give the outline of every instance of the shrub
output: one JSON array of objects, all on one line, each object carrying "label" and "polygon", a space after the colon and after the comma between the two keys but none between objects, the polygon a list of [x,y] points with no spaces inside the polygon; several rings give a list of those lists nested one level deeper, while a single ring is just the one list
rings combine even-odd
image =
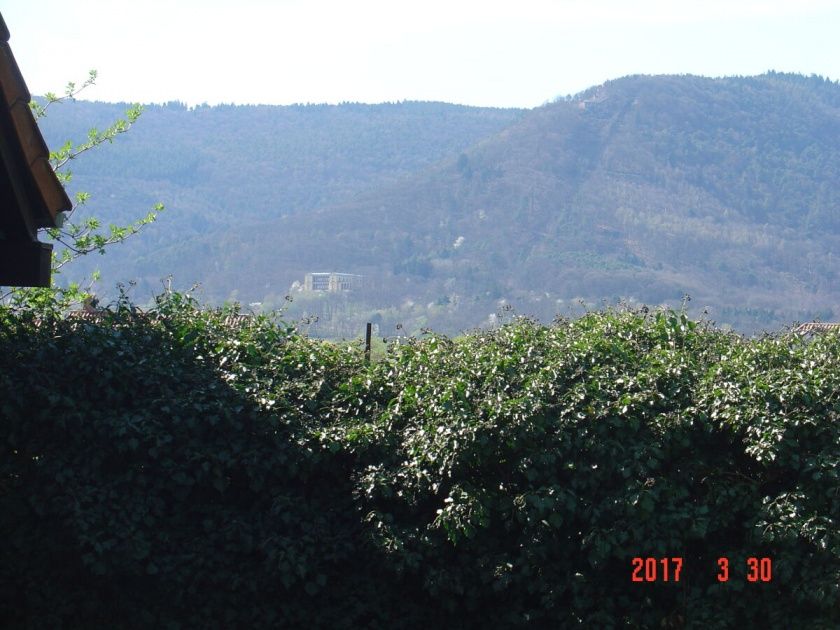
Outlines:
[{"label": "shrub", "polygon": [[[671,312],[604,311],[546,327],[524,319],[454,340],[437,335],[392,346],[384,359],[368,367],[360,349],[308,339],[292,326],[263,317],[242,318],[234,308],[202,310],[185,295],[167,294],[152,313],[140,316],[124,303],[93,321],[0,311],[0,399],[3,457],[0,463],[0,622],[7,627],[372,627],[392,628],[453,627],[779,627],[794,615],[807,627],[837,627],[840,574],[838,454],[840,450],[840,340],[834,335],[807,341],[788,333],[749,341]],[[632,583],[633,557],[683,558],[681,581]],[[747,557],[772,558],[772,582],[751,583],[745,579]],[[730,581],[718,583],[718,557],[730,558]]]}]

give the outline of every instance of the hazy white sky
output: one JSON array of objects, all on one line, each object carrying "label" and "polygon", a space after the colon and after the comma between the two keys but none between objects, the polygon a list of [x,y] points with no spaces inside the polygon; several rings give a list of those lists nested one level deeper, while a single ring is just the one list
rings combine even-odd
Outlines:
[{"label": "hazy white sky", "polygon": [[90,100],[156,102],[179,100],[189,104],[226,102],[283,104],[312,102],[431,100],[477,105],[531,107],[626,74],[692,73],[710,76],[759,74],[769,69],[818,74],[840,80],[840,0],[385,0],[140,0],[130,3],[111,0],[0,0],[0,10],[11,32],[11,46],[32,94],[61,91],[68,80],[82,81],[90,68],[99,70],[98,85],[84,96]]}]

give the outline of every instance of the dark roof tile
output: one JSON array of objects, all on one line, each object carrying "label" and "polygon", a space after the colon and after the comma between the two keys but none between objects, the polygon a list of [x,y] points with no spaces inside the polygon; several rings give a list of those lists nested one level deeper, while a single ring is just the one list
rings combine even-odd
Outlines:
[{"label": "dark roof tile", "polygon": [[811,334],[821,332],[840,332],[840,323],[822,322],[810,322],[802,324],[794,329],[793,332],[804,334]]},{"label": "dark roof tile", "polygon": [[10,33],[1,14],[0,15],[0,41],[8,42],[10,38]]}]

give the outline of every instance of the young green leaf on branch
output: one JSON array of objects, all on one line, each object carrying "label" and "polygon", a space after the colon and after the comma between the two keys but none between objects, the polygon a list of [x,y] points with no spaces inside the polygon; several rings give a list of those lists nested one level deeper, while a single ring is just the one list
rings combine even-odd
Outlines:
[{"label": "young green leaf on branch", "polygon": [[[65,265],[82,256],[95,252],[103,255],[106,249],[133,236],[155,220],[164,207],[162,203],[156,203],[147,214],[127,225],[110,224],[106,229],[98,218],[89,216],[79,222],[72,219],[77,210],[88,203],[91,194],[79,191],[75,195],[73,207],[59,222],[59,227],[46,229],[47,238],[61,246],[52,253],[52,275],[57,275]],[[64,312],[92,297],[91,287],[100,277],[99,271],[94,271],[84,285],[74,282],[62,287],[56,283],[47,288],[12,288],[0,295],[0,303],[8,303],[17,308]],[[72,180],[72,173],[67,166],[79,156],[104,144],[113,142],[116,137],[127,132],[142,115],[142,106],[135,103],[126,110],[124,118],[119,119],[102,131],[96,128],[90,129],[84,142],[75,145],[70,139],[57,150],[50,152],[50,163],[60,182],[66,187]],[[80,86],[73,82],[68,83],[62,97],[50,92],[45,95],[43,104],[35,100],[29,104],[36,121],[46,116],[50,107],[58,103],[75,100],[76,96],[97,81],[97,71],[91,70],[86,80]]]}]

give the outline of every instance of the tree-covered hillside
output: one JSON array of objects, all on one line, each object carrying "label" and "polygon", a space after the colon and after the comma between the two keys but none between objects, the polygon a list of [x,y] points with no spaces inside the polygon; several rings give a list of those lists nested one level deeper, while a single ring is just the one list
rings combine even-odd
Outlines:
[{"label": "tree-covered hillside", "polygon": [[[249,275],[243,255],[247,255],[250,227],[257,221],[274,220],[346,199],[365,189],[384,186],[466,148],[521,118],[522,110],[465,107],[438,103],[411,102],[375,105],[205,106],[189,108],[179,103],[147,105],[135,131],[109,147],[81,157],[72,164],[72,189],[91,192],[90,211],[106,221],[125,222],[160,199],[171,211],[160,216],[158,224],[141,239],[111,253],[104,273],[103,292],[114,288],[106,283],[137,278],[159,288],[158,278],[171,274],[184,283],[207,280],[221,267]],[[67,139],[83,140],[92,126],[102,128],[121,116],[127,105],[77,101],[54,106],[39,123],[50,147],[60,147]],[[167,247],[179,253],[184,243],[204,235],[225,246],[222,258],[199,254],[195,261],[176,253],[166,258]],[[243,243],[232,243],[227,235],[235,225],[246,232]],[[76,270],[79,275],[102,263],[98,260],[81,261]],[[225,297],[240,286],[234,283],[209,298]]]},{"label": "tree-covered hillside", "polygon": [[[117,202],[165,200],[170,211],[154,230],[110,260],[106,280],[138,278],[148,285],[170,272],[181,285],[201,281],[210,300],[234,298],[274,307],[305,272],[330,270],[367,274],[373,282],[365,294],[330,296],[298,294],[291,313],[320,316],[314,333],[355,334],[364,320],[375,319],[386,331],[398,323],[453,332],[485,323],[500,304],[513,304],[519,312],[549,318],[578,301],[678,302],[686,292],[718,321],[746,331],[777,327],[795,320],[840,318],[840,262],[835,254],[840,243],[840,85],[815,77],[770,73],[762,76],[715,79],[688,76],[626,77],[531,111],[481,110],[434,104],[280,108],[150,108],[130,143],[121,144],[77,172],[79,184],[93,182]],[[67,125],[56,110],[47,138]],[[77,104],[73,114],[103,105]]]},{"label": "tree-covered hillside", "polygon": [[[227,223],[278,218],[344,199],[375,181],[378,185],[416,171],[497,132],[522,116],[522,110],[473,108],[437,103],[410,102],[375,105],[365,104],[273,106],[200,106],[190,109],[179,103],[146,106],[139,128],[112,148],[80,160],[76,168],[80,186],[108,188],[104,185],[114,178],[132,185],[142,185],[146,193],[192,192],[202,208],[176,201],[194,215],[194,222]],[[126,105],[78,101],[53,108],[40,124],[50,146],[58,146],[69,137],[84,137],[91,125],[105,124],[121,114]]]}]

